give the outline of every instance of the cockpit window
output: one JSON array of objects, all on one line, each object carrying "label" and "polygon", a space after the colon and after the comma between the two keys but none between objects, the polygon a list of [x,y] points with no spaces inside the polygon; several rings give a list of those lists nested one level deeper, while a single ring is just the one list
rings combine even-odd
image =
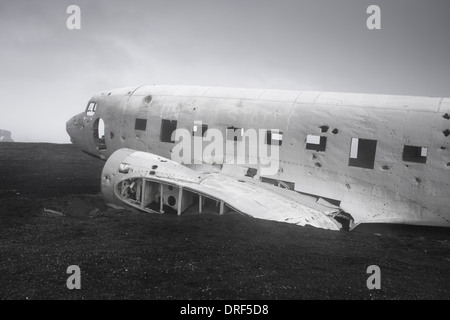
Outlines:
[{"label": "cockpit window", "polygon": [[95,114],[96,108],[96,102],[90,102],[87,107],[86,112],[87,116],[93,116]]}]

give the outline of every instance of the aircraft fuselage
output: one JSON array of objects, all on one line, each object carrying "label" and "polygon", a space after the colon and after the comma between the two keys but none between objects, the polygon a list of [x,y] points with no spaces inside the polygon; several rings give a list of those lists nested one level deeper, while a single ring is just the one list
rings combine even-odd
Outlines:
[{"label": "aircraft fuselage", "polygon": [[[356,223],[399,223],[450,227],[450,98],[440,98],[300,91],[290,91],[154,85],[112,90],[96,95],[89,101],[87,109],[67,122],[67,130],[73,143],[88,153],[106,159],[116,150],[126,148],[147,152],[173,159],[173,130],[183,128],[195,135],[194,130],[200,130],[199,123],[205,130],[216,129],[223,133],[224,154],[220,156],[226,159],[230,152],[225,146],[252,143],[245,139],[228,138],[227,129],[277,130],[276,144],[267,134],[265,143],[276,148],[279,155],[279,167],[275,174],[265,175],[258,174],[263,181],[278,184],[300,192],[336,200],[344,211],[350,214]],[[246,161],[257,170],[261,169],[260,161],[254,161],[246,154]],[[201,135],[193,139],[199,139],[203,150],[211,143]]]}]

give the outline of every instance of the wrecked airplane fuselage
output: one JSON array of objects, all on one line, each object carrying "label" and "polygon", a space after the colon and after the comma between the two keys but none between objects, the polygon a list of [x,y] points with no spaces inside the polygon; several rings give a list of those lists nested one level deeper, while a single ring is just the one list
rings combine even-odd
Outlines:
[{"label": "wrecked airplane fuselage", "polygon": [[[164,193],[171,186],[183,196],[186,191],[189,206],[198,205],[200,198],[210,199],[219,206],[253,216],[301,224],[310,224],[311,214],[293,204],[278,210],[270,205],[297,192],[330,199],[353,218],[353,226],[362,223],[399,223],[450,227],[450,133],[450,98],[439,98],[294,91],[171,86],[143,86],[109,91],[92,97],[85,111],[67,121],[67,130],[73,143],[86,152],[106,160],[117,150],[128,148],[122,156],[129,158],[134,150],[173,160],[190,159],[189,175],[200,173],[193,164],[220,165],[216,172],[208,175],[200,182],[189,182],[189,187],[182,179],[162,177],[144,170],[154,160],[146,159],[137,176],[127,176],[123,173],[108,177],[116,185],[107,185],[102,176],[102,186],[107,189],[105,196],[108,202],[133,206],[145,211],[149,204],[159,213],[166,200],[154,202],[158,187]],[[141,183],[141,201],[134,204],[121,196],[123,189]],[[177,133],[181,130],[189,133],[193,150],[187,157],[185,151],[181,157],[178,146],[187,136],[177,140]],[[240,190],[252,208],[262,203],[259,216],[244,204],[243,197],[233,192],[239,185],[240,180],[251,186]],[[292,202],[310,209],[316,201],[297,198]],[[317,210],[325,217],[324,227],[337,211],[321,209]],[[108,166],[109,159],[104,169],[111,175],[121,167]],[[155,194],[143,197],[144,185]],[[268,164],[277,164],[275,172],[265,170]],[[221,192],[207,185],[207,181],[222,187]],[[275,214],[263,217],[264,208]],[[178,212],[178,202],[177,198],[172,208]],[[283,194],[279,200],[275,200],[277,192]],[[258,190],[269,186],[269,192]],[[239,198],[240,207],[232,201]],[[177,166],[181,173],[184,166]],[[147,158],[140,152],[139,157]],[[265,195],[258,199],[257,194]]]}]

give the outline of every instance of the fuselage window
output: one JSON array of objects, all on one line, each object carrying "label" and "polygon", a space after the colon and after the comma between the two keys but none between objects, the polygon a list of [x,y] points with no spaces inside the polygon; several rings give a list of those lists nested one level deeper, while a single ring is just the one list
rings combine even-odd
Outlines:
[{"label": "fuselage window", "polygon": [[227,140],[234,140],[235,142],[240,141],[242,141],[242,137],[244,134],[244,130],[243,128],[239,128],[232,126],[227,128],[226,133]]},{"label": "fuselage window", "polygon": [[420,163],[426,163],[427,157],[427,148],[423,147],[410,146],[406,145],[405,144],[403,151],[403,161],[413,162]]},{"label": "fuselage window", "polygon": [[206,132],[208,129],[208,125],[201,124],[201,135],[198,133],[200,125],[194,125],[192,129],[192,135],[195,136],[202,136],[204,137]]},{"label": "fuselage window", "polygon": [[137,118],[135,121],[135,130],[139,130],[144,131],[146,130],[147,123],[147,119],[141,119]]},{"label": "fuselage window", "polygon": [[177,129],[177,121],[175,120],[170,120],[162,119],[161,124],[160,140],[163,142],[173,143],[176,141],[172,140],[172,136],[173,132]]},{"label": "fuselage window", "polygon": [[86,112],[87,116],[93,116],[95,113],[97,104],[95,103],[97,102],[90,102],[87,107]]},{"label": "fuselage window", "polygon": [[323,136],[309,135],[307,135],[306,145],[306,149],[310,150],[319,151],[325,151],[326,149],[326,144],[327,138]]},{"label": "fuselage window", "polygon": [[349,166],[364,168],[373,169],[375,160],[377,142],[376,140],[352,138],[351,143],[350,153]]},{"label": "fuselage window", "polygon": [[281,146],[282,144],[283,137],[283,133],[278,131],[279,130],[267,130],[266,139],[266,144],[271,145],[276,145]]}]

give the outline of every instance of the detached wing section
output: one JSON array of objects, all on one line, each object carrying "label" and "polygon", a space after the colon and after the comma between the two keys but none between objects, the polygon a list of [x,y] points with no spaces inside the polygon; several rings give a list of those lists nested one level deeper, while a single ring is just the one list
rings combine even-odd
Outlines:
[{"label": "detached wing section", "polygon": [[226,174],[225,170],[206,173],[192,169],[168,159],[149,153],[136,151],[131,149],[120,149],[110,156],[102,172],[102,193],[107,203],[112,206],[123,207],[130,206],[144,211],[163,213],[172,212],[178,214],[193,212],[216,212],[221,214],[231,211],[257,218],[296,224],[301,226],[310,225],[315,227],[333,230],[338,230],[342,227],[333,217],[340,212],[339,208],[323,204],[314,197],[306,196],[296,192],[266,184],[248,177],[238,177]]}]

